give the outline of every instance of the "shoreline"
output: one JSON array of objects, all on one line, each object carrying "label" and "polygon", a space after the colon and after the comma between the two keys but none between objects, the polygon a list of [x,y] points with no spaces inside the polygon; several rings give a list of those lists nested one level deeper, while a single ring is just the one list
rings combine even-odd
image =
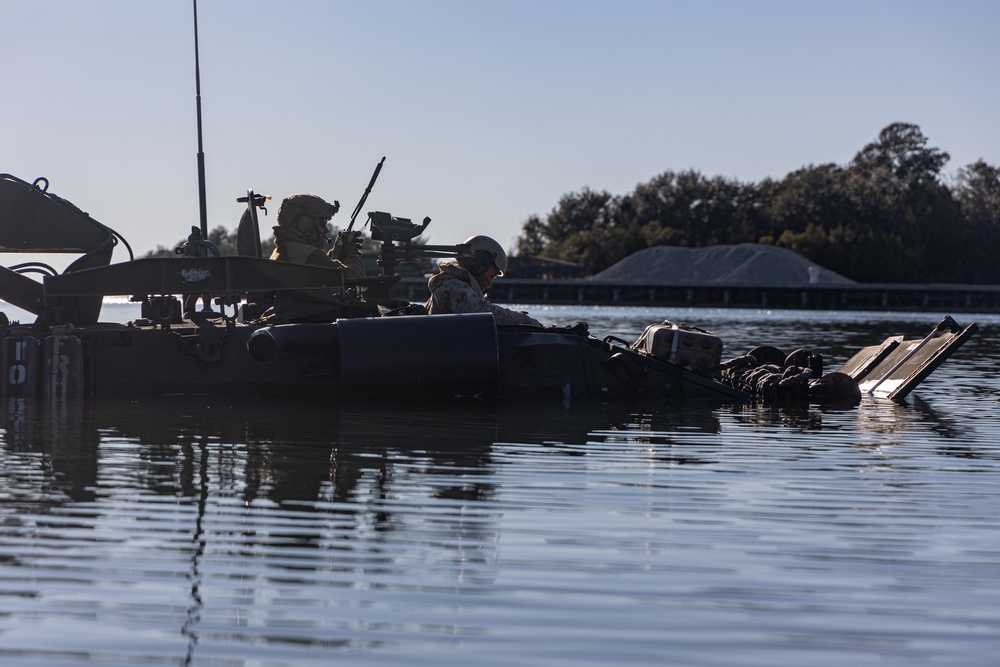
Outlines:
[{"label": "shoreline", "polygon": [[[815,284],[789,287],[755,286],[728,284],[672,285],[632,281],[556,280],[503,278],[490,288],[489,297],[495,303],[534,303],[544,305],[643,306],[725,308],[762,308],[804,310],[901,310],[913,312],[1000,313],[1000,285],[902,284],[855,283],[847,284]],[[421,303],[427,298],[426,278],[404,277],[391,293],[393,297]]]}]

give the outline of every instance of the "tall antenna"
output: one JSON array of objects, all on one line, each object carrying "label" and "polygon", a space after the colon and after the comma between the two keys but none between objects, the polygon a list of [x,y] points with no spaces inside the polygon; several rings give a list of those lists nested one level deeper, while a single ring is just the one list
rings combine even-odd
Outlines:
[{"label": "tall antenna", "polygon": [[198,165],[200,220],[202,239],[207,240],[208,236],[205,166],[202,135],[202,118],[200,84],[200,68],[199,57],[197,0],[193,0],[194,21],[195,57],[196,93],[197,119],[198,151],[197,158]]}]

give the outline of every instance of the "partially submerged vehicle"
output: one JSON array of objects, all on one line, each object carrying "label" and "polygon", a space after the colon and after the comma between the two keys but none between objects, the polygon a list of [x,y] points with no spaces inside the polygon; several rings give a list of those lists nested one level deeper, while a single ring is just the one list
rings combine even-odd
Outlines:
[{"label": "partially submerged vehicle", "polygon": [[[0,299],[35,316],[34,322],[13,322],[0,314],[0,344],[4,397],[61,399],[149,394],[220,394],[361,396],[367,393],[427,396],[471,396],[554,401],[650,401],[708,400],[720,402],[834,401],[856,405],[864,394],[901,400],[977,331],[975,323],[962,328],[948,316],[921,342],[896,337],[862,350],[837,371],[823,374],[821,355],[802,349],[788,355],[767,346],[723,363],[721,341],[709,332],[668,322],[652,324],[636,342],[591,336],[585,325],[546,328],[497,326],[491,314],[419,315],[420,308],[391,298],[398,263],[428,258],[459,257],[469,249],[463,246],[431,246],[414,243],[430,221],[419,224],[381,212],[368,213],[372,239],[381,243],[378,275],[351,280],[341,270],[262,259],[256,212],[265,199],[251,191],[238,200],[247,204],[239,229],[240,255],[225,256],[195,232],[176,257],[135,259],[122,236],[49,191],[45,178],[29,183],[7,174],[0,175],[0,245],[6,253],[79,253],[63,272],[36,261],[0,268]],[[288,322],[274,316],[274,300],[291,293],[319,296],[332,305],[330,321]],[[130,322],[101,322],[102,301],[108,296],[126,296],[141,305],[141,317]],[[120,243],[128,247],[129,260],[112,264],[112,252]]]}]

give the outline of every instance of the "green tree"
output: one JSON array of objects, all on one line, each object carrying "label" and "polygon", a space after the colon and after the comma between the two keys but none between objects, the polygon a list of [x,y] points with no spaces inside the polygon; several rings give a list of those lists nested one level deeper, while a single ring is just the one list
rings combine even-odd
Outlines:
[{"label": "green tree", "polygon": [[884,169],[900,180],[929,177],[935,178],[950,158],[949,154],[938,149],[925,147],[928,141],[917,125],[898,122],[886,126],[880,133],[876,141],[868,144],[854,157],[853,165],[869,170]]},{"label": "green tree", "polygon": [[1000,170],[981,159],[973,164],[960,169],[957,176],[956,197],[967,220],[983,227],[1000,231]]},{"label": "green tree", "polygon": [[670,240],[667,242],[695,247],[720,243],[719,239],[729,236],[739,220],[738,209],[745,188],[738,182],[721,177],[707,178],[695,170],[679,172],[668,171],[653,178],[647,183],[638,185],[634,191],[622,199],[619,205],[619,217],[622,224],[643,229],[645,237],[651,241],[650,245],[657,245],[656,240]]},{"label": "green tree", "polygon": [[556,207],[548,214],[544,226],[544,236],[549,243],[561,244],[572,236],[590,231],[598,227],[614,225],[615,203],[613,196],[607,192],[596,192],[588,188],[585,188],[578,193],[572,193],[561,197]]},{"label": "green tree", "polygon": [[771,238],[778,238],[787,232],[794,234],[803,233],[810,227],[826,231],[846,223],[858,216],[848,191],[848,175],[843,168],[833,164],[824,164],[817,166],[808,166],[791,173],[774,186],[767,202],[767,222],[770,227],[767,235]]},{"label": "green tree", "polygon": [[547,238],[545,225],[539,216],[533,214],[522,224],[522,234],[517,238],[515,246],[515,254],[521,256],[534,256],[541,255],[545,248]]},{"label": "green tree", "polygon": [[[209,231],[208,240],[217,246],[222,256],[238,255],[237,244],[237,235],[225,227],[220,225]],[[187,240],[185,239],[169,247],[158,245],[155,250],[147,252],[143,257],[177,257],[176,248],[181,246]],[[262,257],[268,258],[273,248],[273,236],[261,241]]]},{"label": "green tree", "polygon": [[1000,282],[1000,264],[994,259],[1000,251],[1000,172],[982,161],[961,170],[954,190],[943,183],[940,175],[950,155],[932,146],[916,124],[892,123],[883,128],[876,139],[862,148],[848,165],[825,164],[803,167],[780,180],[766,179],[756,184],[744,184],[720,177],[708,178],[693,170],[661,173],[622,197],[588,189],[564,196],[546,217],[530,216],[517,243],[518,251],[580,262],[595,271],[643,248],[659,245],[701,246],[728,243],[755,242],[783,245],[845,276],[868,282]]},{"label": "green tree", "polygon": [[962,282],[1000,283],[1000,268],[995,259],[1000,253],[1000,170],[981,159],[959,170],[955,190],[955,197],[960,207],[965,223],[954,231],[957,237],[956,242],[962,244],[961,256],[966,264],[966,273],[971,273],[973,278],[964,278]]},{"label": "green tree", "polygon": [[849,223],[856,228],[870,230],[868,245],[881,259],[872,261],[866,272],[878,271],[880,280],[891,282],[922,282],[943,281],[964,273],[961,248],[958,244],[961,213],[949,189],[940,182],[940,172],[949,159],[947,152],[927,146],[927,139],[915,124],[894,123],[884,127],[876,141],[865,146],[855,157],[848,170],[846,188],[854,208],[854,219]]}]

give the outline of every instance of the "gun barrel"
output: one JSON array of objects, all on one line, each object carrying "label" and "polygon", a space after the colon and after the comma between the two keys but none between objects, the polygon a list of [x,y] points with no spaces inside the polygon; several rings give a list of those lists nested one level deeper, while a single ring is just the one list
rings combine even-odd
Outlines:
[{"label": "gun barrel", "polygon": [[375,168],[375,169],[368,185],[355,208],[352,214],[350,222],[346,230],[347,232],[351,231],[355,223],[356,219],[373,187],[379,175],[386,158],[384,155]]}]

